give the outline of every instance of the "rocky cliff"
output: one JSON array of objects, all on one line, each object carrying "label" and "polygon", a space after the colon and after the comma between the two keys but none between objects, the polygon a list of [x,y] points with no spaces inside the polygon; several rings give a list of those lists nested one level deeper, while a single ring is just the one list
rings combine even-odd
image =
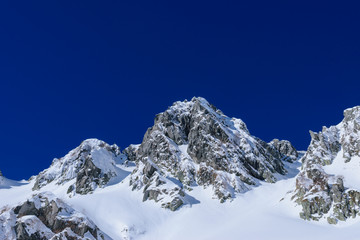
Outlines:
[{"label": "rocky cliff", "polygon": [[293,197],[296,202],[302,206],[301,217],[308,220],[318,220],[325,217],[329,223],[335,223],[340,220],[343,221],[350,217],[355,217],[359,215],[360,203],[360,185],[358,181],[358,173],[360,170],[359,154],[360,150],[360,106],[344,110],[344,120],[339,124],[328,128],[324,127],[322,131],[318,133],[310,132],[311,136],[311,142],[306,153],[302,159],[303,167],[296,179],[296,186],[295,193]]},{"label": "rocky cliff", "polygon": [[283,161],[293,162],[297,160],[299,158],[299,154],[298,152],[292,144],[287,140],[283,140],[273,139],[269,144],[273,146],[280,154]]}]

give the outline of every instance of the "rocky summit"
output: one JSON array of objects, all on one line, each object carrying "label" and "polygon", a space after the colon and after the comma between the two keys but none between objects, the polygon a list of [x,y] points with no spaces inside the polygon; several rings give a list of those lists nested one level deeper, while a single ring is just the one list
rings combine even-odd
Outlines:
[{"label": "rocky summit", "polygon": [[[328,222],[333,224],[339,221],[344,221],[348,218],[353,218],[359,215],[360,203],[360,185],[357,184],[358,172],[360,169],[359,161],[360,153],[360,106],[344,110],[344,118],[342,122],[337,125],[328,128],[324,127],[321,132],[317,133],[310,131],[311,138],[311,142],[306,153],[302,159],[302,169],[296,179],[296,187],[294,197],[295,201],[302,206],[301,217],[308,220],[318,220],[321,218],[327,218]],[[356,178],[352,177],[355,173]]]},{"label": "rocky summit", "polygon": [[137,146],[131,146],[125,150],[129,160],[136,162],[136,168],[129,178],[132,189],[142,190],[144,194],[144,201],[150,199],[161,202],[163,207],[174,210],[187,201],[186,195],[191,191],[192,187],[197,185],[212,188],[215,198],[223,202],[234,197],[236,193],[246,192],[261,181],[276,183],[276,174],[286,174],[283,162],[296,160],[297,152],[290,142],[275,140],[269,144],[251,134],[242,120],[228,117],[204,99],[199,97],[190,101],[176,102],[164,112],[157,115],[153,126],[147,130],[142,143]]},{"label": "rocky summit", "polygon": [[118,175],[120,170],[116,166],[116,162],[124,162],[124,157],[121,153],[119,147],[115,144],[111,146],[101,140],[93,139],[89,139],[84,141],[76,148],[71,151],[65,156],[59,159],[54,159],[50,167],[39,174],[37,177],[32,190],[39,190],[50,183],[54,183],[60,185],[71,181],[74,183],[68,187],[68,194],[86,194],[93,191],[98,187],[104,187],[110,180]]}]

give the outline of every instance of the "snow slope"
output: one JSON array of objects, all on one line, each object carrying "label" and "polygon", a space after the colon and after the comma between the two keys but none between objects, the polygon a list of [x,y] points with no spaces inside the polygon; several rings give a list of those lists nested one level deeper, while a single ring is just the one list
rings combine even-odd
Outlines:
[{"label": "snow slope", "polygon": [[[289,191],[294,188],[295,182],[294,176],[299,171],[294,168],[300,166],[299,162],[286,164],[289,173],[288,177],[273,184],[265,183],[244,194],[240,194],[230,202],[221,203],[217,200],[211,198],[213,191],[209,188],[205,189],[201,186],[194,187],[192,194],[194,198],[191,205],[187,205],[174,212],[161,208],[153,201],[142,202],[142,192],[132,191],[128,186],[128,178],[117,184],[97,189],[91,195],[76,195],[70,198],[66,193],[67,185],[60,186],[55,184],[46,186],[44,190],[53,192],[66,203],[87,216],[103,231],[115,240],[128,239],[237,239],[252,239],[256,240],[269,239],[322,239],[326,234],[326,239],[358,239],[358,231],[360,224],[359,220],[350,220],[335,226],[322,222],[311,222],[300,219],[298,215],[299,210],[295,203],[291,201]],[[32,195],[31,189],[33,181],[25,185],[13,187],[9,189],[0,189],[0,208],[6,205],[13,205]]]},{"label": "snow slope", "polygon": [[20,181],[16,181],[8,179],[5,177],[0,175],[0,189],[6,189],[11,188],[15,186],[19,186],[28,183],[24,180]]}]

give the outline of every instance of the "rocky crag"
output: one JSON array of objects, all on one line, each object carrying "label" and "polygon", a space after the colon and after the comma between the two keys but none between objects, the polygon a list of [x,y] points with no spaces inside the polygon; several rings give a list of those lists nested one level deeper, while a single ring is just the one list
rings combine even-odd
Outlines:
[{"label": "rocky crag", "polygon": [[98,187],[104,187],[110,180],[118,175],[121,170],[116,167],[116,162],[121,163],[125,161],[124,156],[117,145],[110,145],[100,140],[94,139],[89,139],[84,141],[76,148],[71,151],[65,156],[59,159],[54,159],[50,167],[37,175],[33,190],[39,190],[50,183],[54,182],[55,184],[60,185],[71,181],[75,182],[68,189],[68,194],[85,194],[93,192]]},{"label": "rocky crag", "polygon": [[194,98],[190,101],[176,102],[164,112],[157,115],[154,122],[154,126],[148,129],[141,144],[128,147],[125,152],[129,160],[136,162],[136,168],[130,176],[130,184],[132,188],[143,191],[143,200],[154,200],[161,203],[163,207],[175,210],[187,201],[187,194],[191,192],[191,187],[198,185],[213,188],[214,197],[222,202],[234,197],[236,193],[243,193],[261,181],[276,182],[276,174],[287,174],[282,161],[294,161],[298,156],[295,148],[287,141],[274,140],[269,144],[256,137],[251,135],[245,124],[242,120],[228,117],[215,107],[202,98]]},{"label": "rocky crag", "polygon": [[0,240],[18,239],[19,240],[81,240],[85,239],[90,240],[111,240],[111,238],[101,231],[93,222],[80,212],[78,212],[49,192],[45,192],[35,195],[26,201],[12,208],[6,207],[0,210]]},{"label": "rocky crag", "polygon": [[310,132],[311,136],[311,142],[306,153],[302,159],[302,169],[296,179],[296,187],[293,198],[296,202],[302,206],[302,210],[300,214],[301,218],[309,220],[318,220],[321,218],[327,218],[328,222],[334,224],[339,221],[345,221],[347,218],[359,216],[360,202],[360,189],[358,183],[351,178],[351,173],[360,169],[359,161],[360,153],[360,106],[344,110],[344,120],[339,124],[328,128],[324,127],[322,131],[318,133]]},{"label": "rocky crag", "polygon": [[299,153],[291,143],[287,140],[283,140],[273,139],[269,144],[273,146],[281,155],[282,156],[282,160],[285,161],[292,163],[297,160],[298,160],[299,156]]}]

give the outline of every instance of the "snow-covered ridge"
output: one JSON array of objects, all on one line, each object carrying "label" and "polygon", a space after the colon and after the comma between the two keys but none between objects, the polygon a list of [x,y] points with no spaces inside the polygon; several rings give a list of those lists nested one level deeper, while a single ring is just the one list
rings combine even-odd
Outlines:
[{"label": "snow-covered ridge", "polygon": [[7,178],[4,176],[3,175],[1,171],[0,172],[0,189],[7,189],[15,186],[19,186],[25,184],[26,182],[25,180],[19,181],[11,180]]},{"label": "snow-covered ridge", "polygon": [[85,194],[94,191],[96,187],[103,187],[109,182],[111,178],[118,176],[121,171],[116,165],[118,163],[123,163],[125,160],[125,156],[120,151],[117,145],[110,145],[98,139],[87,139],[81,143],[78,147],[72,150],[65,156],[59,159],[54,159],[50,167],[42,172],[36,177],[36,181],[33,188],[34,190],[38,190],[49,183],[54,181],[59,185],[69,181],[74,180],[74,184],[69,187],[69,193],[77,192],[75,193]]}]

